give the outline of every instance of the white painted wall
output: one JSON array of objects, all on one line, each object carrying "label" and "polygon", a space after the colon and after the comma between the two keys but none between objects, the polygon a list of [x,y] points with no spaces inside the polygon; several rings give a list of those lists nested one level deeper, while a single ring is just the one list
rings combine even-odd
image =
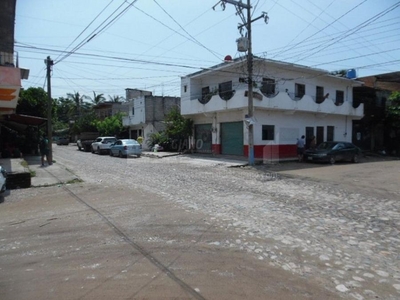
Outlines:
[{"label": "white painted wall", "polygon": [[[126,127],[145,123],[145,100],[144,96],[141,96],[130,101],[129,104],[129,113],[127,117],[123,117],[123,126],[125,126]],[[132,109],[134,106],[134,114],[132,114]]]},{"label": "white painted wall", "polygon": [[[345,141],[352,142],[352,119],[345,116],[338,116],[330,115],[323,117],[317,114],[301,113],[297,113],[290,115],[286,114],[283,112],[257,111],[255,115],[256,123],[254,126],[254,141],[255,145],[291,144],[296,144],[296,139],[301,137],[301,135],[305,135],[305,127],[314,127],[314,134],[316,134],[316,127],[320,126],[324,127],[324,141],[327,139],[327,126],[334,126],[334,140]],[[275,125],[275,141],[268,141],[262,140],[262,125]]]}]

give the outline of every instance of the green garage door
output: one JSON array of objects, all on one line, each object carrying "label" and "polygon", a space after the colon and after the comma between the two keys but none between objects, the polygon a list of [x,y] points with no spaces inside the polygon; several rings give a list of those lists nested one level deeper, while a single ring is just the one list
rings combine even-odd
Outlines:
[{"label": "green garage door", "polygon": [[197,124],[199,125],[195,125],[195,146],[197,151],[200,152],[205,152],[210,153],[212,148],[212,134],[211,132],[212,128],[212,124]]},{"label": "green garage door", "polygon": [[221,123],[221,153],[227,155],[243,155],[243,122],[231,122],[227,123]]}]

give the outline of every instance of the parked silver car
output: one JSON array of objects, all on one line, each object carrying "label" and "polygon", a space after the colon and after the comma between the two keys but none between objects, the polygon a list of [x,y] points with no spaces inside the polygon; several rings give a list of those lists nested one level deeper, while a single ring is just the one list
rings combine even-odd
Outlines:
[{"label": "parked silver car", "polygon": [[94,153],[101,154],[105,153],[109,153],[110,148],[111,144],[115,143],[118,140],[114,137],[98,137],[91,145],[91,152]]},{"label": "parked silver car", "polygon": [[7,173],[5,169],[1,166],[0,167],[0,194],[5,192],[6,190]]},{"label": "parked silver car", "polygon": [[59,137],[56,142],[57,145],[69,145],[69,137]]},{"label": "parked silver car", "polygon": [[136,140],[132,139],[120,139],[122,140],[118,140],[113,144],[111,145],[110,150],[110,156],[118,155],[120,157],[126,157],[130,155],[135,155],[138,157],[140,157],[142,153],[142,148],[141,146]]}]

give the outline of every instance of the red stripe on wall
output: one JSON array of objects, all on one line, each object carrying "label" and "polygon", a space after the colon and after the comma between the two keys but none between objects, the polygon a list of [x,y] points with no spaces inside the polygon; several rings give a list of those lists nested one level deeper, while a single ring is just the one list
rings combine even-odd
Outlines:
[{"label": "red stripe on wall", "polygon": [[[254,157],[258,159],[276,160],[277,159],[297,158],[297,149],[296,145],[254,145]],[[221,154],[221,144],[212,144],[212,152],[215,154]],[[248,158],[248,146],[244,144],[244,156]]]},{"label": "red stripe on wall", "polygon": [[220,154],[221,152],[221,144],[212,144],[212,152],[215,154]]},{"label": "red stripe on wall", "polygon": [[[270,160],[290,158],[296,158],[297,156],[297,149],[296,145],[255,145],[254,148],[254,157],[258,159],[266,159]],[[248,156],[248,145],[244,145],[244,156]]]}]

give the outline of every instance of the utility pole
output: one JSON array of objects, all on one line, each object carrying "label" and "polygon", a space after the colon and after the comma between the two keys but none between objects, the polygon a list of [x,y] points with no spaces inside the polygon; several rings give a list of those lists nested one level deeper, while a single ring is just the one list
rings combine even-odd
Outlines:
[{"label": "utility pole", "polygon": [[[248,117],[251,121],[254,115],[253,96],[253,67],[252,46],[251,15],[250,0],[247,0],[248,5],[247,12],[247,33],[249,42],[247,59],[248,69]],[[251,123],[249,123],[248,130],[248,153],[249,165],[253,166],[255,161],[254,156],[254,125]]]},{"label": "utility pole", "polygon": [[[255,161],[254,152],[254,131],[253,118],[254,114],[253,95],[253,65],[252,42],[252,34],[251,23],[264,17],[265,22],[268,23],[268,18],[267,13],[263,12],[262,15],[252,20],[251,17],[251,1],[247,0],[247,4],[240,2],[242,1],[228,0],[222,0],[213,7],[213,10],[220,2],[224,10],[227,3],[232,4],[236,7],[237,13],[242,19],[243,23],[237,27],[240,31],[244,26],[247,30],[247,37],[248,41],[247,56],[248,82],[248,113],[246,118],[249,120],[248,127],[248,161],[249,165],[254,165]],[[245,19],[242,13],[243,8],[247,10],[247,15]]]},{"label": "utility pole", "polygon": [[47,77],[47,87],[48,101],[47,122],[47,133],[49,150],[48,161],[48,165],[52,164],[53,160],[52,151],[52,107],[51,86],[51,67],[54,65],[53,60],[50,59],[49,55],[45,61],[47,73],[46,75]]}]

